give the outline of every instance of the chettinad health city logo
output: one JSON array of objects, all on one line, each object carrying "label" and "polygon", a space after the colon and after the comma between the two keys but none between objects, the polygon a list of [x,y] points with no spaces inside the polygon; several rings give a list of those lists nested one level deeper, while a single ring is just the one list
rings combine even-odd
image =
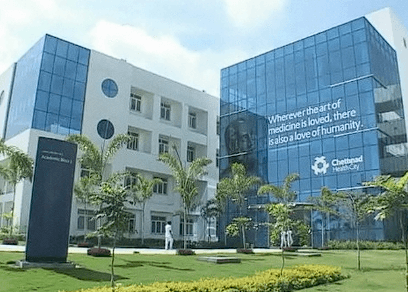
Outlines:
[{"label": "chettinad health city logo", "polygon": [[359,155],[361,156],[350,158],[338,159],[336,158],[331,160],[330,163],[326,161],[326,156],[315,157],[314,162],[311,166],[311,168],[314,172],[315,175],[326,174],[330,166],[333,172],[341,172],[354,171],[358,171],[363,162],[363,155]]}]

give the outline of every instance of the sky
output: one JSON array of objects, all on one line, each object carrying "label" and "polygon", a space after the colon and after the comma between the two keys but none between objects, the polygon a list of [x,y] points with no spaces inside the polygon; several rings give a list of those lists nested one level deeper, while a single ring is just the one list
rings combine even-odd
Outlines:
[{"label": "sky", "polygon": [[406,27],[408,27],[408,0],[212,0],[40,0],[0,0],[0,74],[6,70],[42,37],[47,33],[90,49],[95,50],[119,59],[123,59],[136,66],[218,97],[221,69],[308,36],[362,16],[385,7],[391,7]]}]

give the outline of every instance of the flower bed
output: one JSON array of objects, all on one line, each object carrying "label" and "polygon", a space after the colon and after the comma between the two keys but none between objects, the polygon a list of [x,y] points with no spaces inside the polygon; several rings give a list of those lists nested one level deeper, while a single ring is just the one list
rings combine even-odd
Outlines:
[{"label": "flower bed", "polygon": [[110,257],[111,253],[109,249],[101,248],[91,248],[87,250],[87,254],[92,256],[99,257]]},{"label": "flower bed", "polygon": [[3,244],[8,245],[18,245],[18,239],[14,238],[6,238],[2,240]]},{"label": "flower bed", "polygon": [[176,253],[178,254],[176,255],[195,255],[195,252],[193,250],[189,249],[178,249]]},{"label": "flower bed", "polygon": [[83,247],[90,248],[94,247],[94,244],[87,242],[81,242],[76,245],[79,247]]},{"label": "flower bed", "polygon": [[[117,287],[115,291],[120,292],[166,292],[175,291],[182,292],[197,291],[215,292],[230,291],[253,292],[280,291],[292,291],[327,283],[334,282],[346,278],[341,272],[340,268],[336,267],[321,265],[301,265],[284,270],[281,277],[279,269],[271,269],[251,276],[239,278],[211,279],[203,279],[192,282],[157,282],[150,285],[137,285],[122,287]],[[83,290],[80,292],[108,292],[113,291],[111,287],[106,286]]]},{"label": "flower bed", "polygon": [[250,254],[254,254],[253,250],[251,249],[239,248],[235,251],[237,251],[237,253]]}]

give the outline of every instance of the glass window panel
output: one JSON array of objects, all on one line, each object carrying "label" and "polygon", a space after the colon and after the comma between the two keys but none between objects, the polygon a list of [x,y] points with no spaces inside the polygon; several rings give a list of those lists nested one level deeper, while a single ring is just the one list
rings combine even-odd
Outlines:
[{"label": "glass window panel", "polygon": [[359,92],[371,91],[373,90],[372,79],[370,78],[366,78],[358,81],[358,86]]},{"label": "glass window panel", "polygon": [[338,188],[346,188],[351,187],[350,174],[340,174],[337,176],[338,182]]},{"label": "glass window panel", "polygon": [[69,44],[68,49],[68,53],[67,58],[72,61],[77,62],[79,54],[79,47],[75,45],[71,44]]},{"label": "glass window panel", "polygon": [[35,109],[38,109],[43,111],[47,111],[48,105],[49,94],[46,92],[40,90],[38,91],[37,92],[36,101],[35,105]]},{"label": "glass window panel", "polygon": [[41,69],[47,72],[52,73],[53,68],[54,64],[54,55],[44,52],[42,60]]},{"label": "glass window panel", "polygon": [[344,86],[342,85],[338,86],[336,86],[332,88],[332,95],[334,100],[337,100],[339,98],[343,98],[344,96]]},{"label": "glass window panel", "polygon": [[338,152],[339,154],[339,150],[347,150],[349,148],[348,137],[347,135],[343,135],[335,138],[336,149]]},{"label": "glass window panel", "polygon": [[306,178],[310,177],[311,173],[311,164],[310,157],[300,157],[299,160],[299,174],[300,178]]},{"label": "glass window panel", "polygon": [[85,88],[85,84],[81,82],[75,82],[74,91],[74,99],[83,101],[84,100]]},{"label": "glass window panel", "polygon": [[370,66],[370,64],[368,63],[360,65],[358,65],[356,67],[356,72],[357,70],[356,75],[359,76],[365,76],[369,75],[371,71]]},{"label": "glass window panel", "polygon": [[66,64],[65,71],[65,72],[64,76],[71,79],[75,79],[76,73],[77,63],[68,60]]},{"label": "glass window panel", "polygon": [[356,20],[355,20],[351,23],[353,31],[354,30],[360,29],[365,27],[365,22],[364,18],[360,18]]},{"label": "glass window panel", "polygon": [[48,91],[50,90],[51,78],[51,74],[43,71],[41,71],[40,74],[38,86],[38,89],[46,91]]},{"label": "glass window panel", "polygon": [[46,116],[46,112],[41,111],[37,110],[34,112],[33,123],[33,128],[43,130],[45,129]]},{"label": "glass window panel", "polygon": [[65,67],[66,59],[56,56],[55,59],[53,71],[54,74],[61,76],[63,76],[65,71]]},{"label": "glass window panel", "polygon": [[321,33],[320,33],[316,35],[315,34],[315,39],[316,43],[321,43],[326,41],[327,40],[326,33],[327,32],[323,32]]},{"label": "glass window panel", "polygon": [[356,78],[357,76],[356,70],[355,66],[352,67],[344,69],[344,80],[347,80],[345,81]]},{"label": "glass window panel", "polygon": [[327,53],[327,44],[325,41],[324,43],[318,44],[316,46],[316,52],[317,56],[326,55]]},{"label": "glass window panel", "polygon": [[57,133],[58,117],[58,115],[50,113],[47,113],[46,120],[45,130],[48,131],[52,132]]},{"label": "glass window panel", "polygon": [[68,47],[68,43],[64,41],[60,40],[57,41],[57,46],[56,55],[59,56],[66,58],[67,57]]},{"label": "glass window panel", "polygon": [[326,138],[322,140],[323,144],[323,154],[325,154],[329,152],[334,152],[335,150],[335,142],[334,138]]},{"label": "glass window panel", "polygon": [[50,91],[53,93],[58,94],[62,94],[63,84],[63,77],[57,76],[58,75],[53,75],[51,81],[51,86]]},{"label": "glass window panel", "polygon": [[368,132],[363,132],[363,141],[364,145],[376,145],[378,141],[377,137],[377,133],[374,131],[366,131]]},{"label": "glass window panel", "polygon": [[351,23],[348,23],[344,24],[339,27],[339,31],[341,35],[347,34],[351,32]]},{"label": "glass window panel", "polygon": [[315,43],[314,36],[311,36],[305,39],[304,40],[304,47],[307,48],[315,45]]},{"label": "glass window panel", "polygon": [[71,130],[70,129],[70,134],[77,133],[79,133],[81,128],[81,119],[73,118],[71,118],[70,126]]},{"label": "glass window panel", "polygon": [[345,88],[346,96],[355,95],[358,93],[357,82],[355,81],[351,82],[350,82],[346,84],[345,83]]},{"label": "glass window panel", "polygon": [[367,92],[359,94],[361,101],[364,101],[364,105],[365,106],[361,107],[361,114],[364,115],[370,115],[375,114],[375,106],[374,101],[373,92]]},{"label": "glass window panel", "polygon": [[87,66],[86,66],[79,64],[78,63],[77,69],[76,80],[79,81],[84,82],[86,81],[87,71]]},{"label": "glass window panel", "polygon": [[73,100],[72,105],[72,117],[74,118],[81,119],[82,114],[83,110],[83,102],[79,101]]},{"label": "glass window panel", "polygon": [[327,31],[327,36],[329,40],[335,38],[339,36],[338,28],[336,27],[334,28],[333,28]]},{"label": "glass window panel", "polygon": [[351,34],[349,34],[341,36],[341,46],[342,48],[349,47],[353,45],[353,41],[352,36]]},{"label": "glass window panel", "polygon": [[364,164],[365,170],[370,170],[379,169],[379,161],[378,150],[377,146],[367,146],[365,147],[364,148]]},{"label": "glass window panel", "polygon": [[308,99],[308,103],[311,105],[315,105],[319,103],[319,97],[318,92],[312,92],[314,93],[309,93],[307,96]]},{"label": "glass window panel", "polygon": [[65,77],[63,86],[63,90],[62,94],[65,96],[72,98],[74,94],[74,80],[68,79],[67,80]]},{"label": "glass window panel", "polygon": [[355,147],[353,148],[362,147],[363,143],[363,138],[362,133],[354,133],[349,135],[349,139],[350,147]]},{"label": "glass window panel", "polygon": [[60,96],[55,94],[51,94],[50,97],[48,107],[48,112],[54,113],[57,114],[59,113],[60,105],[61,101],[61,97]]},{"label": "glass window panel", "polygon": [[366,31],[364,30],[357,30],[359,31],[354,31],[353,34],[353,38],[354,44],[356,44],[366,41]]},{"label": "glass window panel", "polygon": [[320,139],[313,141],[310,144],[310,151],[311,155],[318,155],[322,154],[322,144]]},{"label": "glass window panel", "polygon": [[323,177],[312,177],[312,190],[315,190],[320,192],[320,190],[323,186],[324,184]]},{"label": "glass window panel", "polygon": [[71,116],[72,103],[72,99],[64,97],[61,98],[60,114],[64,116]]},{"label": "glass window panel", "polygon": [[57,130],[59,134],[65,135],[69,135],[70,131],[69,132],[70,119],[69,117],[59,116],[58,130],[57,128]]},{"label": "glass window panel", "polygon": [[347,47],[349,48],[344,48],[342,51],[342,60],[343,68],[348,68],[354,66],[355,66],[354,50],[353,47]]},{"label": "glass window panel", "polygon": [[89,55],[89,50],[81,48],[80,47],[79,54],[78,62],[85,65],[88,65]]},{"label": "glass window panel", "polygon": [[54,54],[55,54],[56,49],[57,45],[57,39],[53,37],[47,35],[45,38],[45,41],[44,50],[49,53]]},{"label": "glass window panel", "polygon": [[340,43],[339,38],[335,38],[328,41],[328,50],[331,52],[336,51],[340,49]]}]

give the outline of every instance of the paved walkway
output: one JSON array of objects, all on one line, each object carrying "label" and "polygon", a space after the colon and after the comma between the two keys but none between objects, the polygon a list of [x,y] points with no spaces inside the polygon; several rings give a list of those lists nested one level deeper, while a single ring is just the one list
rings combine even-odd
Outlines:
[{"label": "paved walkway", "polygon": [[[116,248],[114,253],[121,254],[133,254],[137,252],[141,254],[176,254],[176,250],[153,249],[145,248]],[[193,249],[196,254],[236,254],[236,249]],[[0,245],[0,251],[19,252],[25,252],[25,246],[19,245]],[[280,252],[280,249],[255,248],[253,251],[256,253],[275,253]],[[69,246],[68,253],[73,253],[86,254],[88,248],[70,247]]]}]

